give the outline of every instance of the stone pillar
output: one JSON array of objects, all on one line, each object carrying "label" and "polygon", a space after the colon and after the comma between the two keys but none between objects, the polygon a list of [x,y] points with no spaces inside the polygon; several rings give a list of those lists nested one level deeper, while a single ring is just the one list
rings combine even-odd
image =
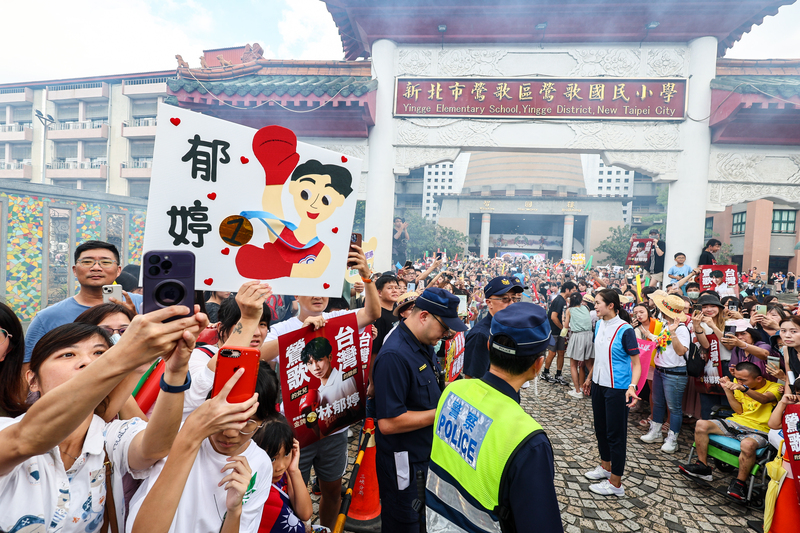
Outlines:
[{"label": "stone pillar", "polygon": [[[378,271],[390,270],[392,250],[395,181],[394,170],[395,157],[392,138],[393,118],[393,99],[396,45],[392,41],[381,39],[372,45],[372,56],[373,74],[378,81],[375,124],[369,134],[369,159],[366,196],[365,223],[365,241],[375,236],[377,240],[374,269]],[[414,240],[414,234],[409,234],[410,239]]]},{"label": "stone pillar", "polygon": [[671,266],[674,254],[679,251],[686,253],[688,265],[696,265],[704,243],[704,233],[708,194],[708,182],[711,136],[708,118],[710,114],[711,98],[710,82],[716,75],[717,38],[708,36],[695,39],[689,43],[689,63],[688,76],[692,79],[688,86],[687,112],[689,116],[703,121],[686,120],[681,126],[681,145],[683,150],[678,165],[678,179],[670,183],[667,213],[665,270]]},{"label": "stone pillar", "polygon": [[768,272],[769,266],[772,220],[773,202],[765,199],[748,202],[746,213],[744,243],[742,261],[742,269],[746,270],[756,266],[758,272]]},{"label": "stone pillar", "polygon": [[479,255],[482,257],[488,257],[489,253],[490,228],[491,220],[491,213],[483,213],[481,223],[480,248]]},{"label": "stone pillar", "polygon": [[571,260],[574,232],[574,216],[570,214],[564,216],[563,245],[562,258],[565,262]]}]

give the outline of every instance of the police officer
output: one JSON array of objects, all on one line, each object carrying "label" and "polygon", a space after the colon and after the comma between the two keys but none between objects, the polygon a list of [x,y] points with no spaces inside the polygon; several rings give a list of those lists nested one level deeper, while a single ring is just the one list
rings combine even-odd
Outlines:
[{"label": "police officer", "polygon": [[376,466],[382,509],[382,532],[420,532],[420,513],[413,508],[413,501],[417,499],[416,472],[427,474],[433,436],[434,414],[441,392],[438,382],[439,369],[433,347],[441,339],[450,337],[458,331],[465,331],[466,327],[458,317],[459,298],[439,288],[432,288],[424,291],[416,300],[410,316],[398,325],[395,331],[386,340],[374,362],[375,398],[377,416],[376,447]]},{"label": "police officer", "polygon": [[448,386],[437,405],[434,435],[426,495],[427,532],[562,532],[563,528],[554,485],[554,460],[551,444],[539,424],[521,408],[519,390],[524,382],[534,378],[541,369],[550,337],[550,329],[544,309],[534,303],[514,303],[493,316],[490,333],[490,370],[480,379],[456,381]]},{"label": "police officer", "polygon": [[489,369],[489,352],[487,344],[492,318],[494,314],[514,303],[519,302],[524,288],[516,277],[499,276],[492,279],[484,289],[484,294],[488,315],[478,322],[465,336],[464,365],[464,373],[466,377],[481,378]]}]

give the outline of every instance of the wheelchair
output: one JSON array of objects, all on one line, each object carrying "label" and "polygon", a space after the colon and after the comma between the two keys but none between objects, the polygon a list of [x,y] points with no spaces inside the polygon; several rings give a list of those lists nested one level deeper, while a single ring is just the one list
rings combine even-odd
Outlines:
[{"label": "wheelchair", "polygon": [[[745,501],[741,503],[750,508],[757,510],[764,510],[764,499],[769,481],[767,474],[766,464],[776,456],[777,452],[770,444],[756,450],[756,460],[750,472],[747,483],[747,492]],[[741,452],[740,441],[732,437],[709,434],[708,457],[712,459],[717,470],[724,473],[730,473],[739,468],[739,456]],[[712,411],[712,418],[726,418],[733,412],[729,410],[715,407]],[[683,476],[703,486],[713,488],[709,483],[703,480],[689,476]],[[696,444],[693,443],[687,459],[687,464],[692,464]],[[726,490],[722,488],[714,488],[714,490],[727,496]],[[736,500],[729,498],[732,502]]]}]

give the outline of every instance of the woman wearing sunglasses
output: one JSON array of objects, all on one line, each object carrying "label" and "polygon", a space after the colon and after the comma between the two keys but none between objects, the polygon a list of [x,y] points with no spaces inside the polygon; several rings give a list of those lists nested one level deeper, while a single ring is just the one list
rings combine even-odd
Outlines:
[{"label": "woman wearing sunglasses", "polygon": [[25,412],[26,407],[25,402],[27,388],[22,378],[22,371],[24,355],[24,336],[22,326],[18,318],[9,306],[0,302],[0,417],[15,417]]}]

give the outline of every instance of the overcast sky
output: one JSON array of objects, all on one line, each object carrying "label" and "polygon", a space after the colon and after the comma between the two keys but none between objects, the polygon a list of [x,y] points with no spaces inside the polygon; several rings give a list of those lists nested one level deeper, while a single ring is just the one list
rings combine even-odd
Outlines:
[{"label": "overcast sky", "polygon": [[[341,42],[330,14],[320,0],[113,0],[18,0],[5,2],[2,11],[5,23],[0,34],[0,50],[4,50],[0,75],[0,83],[19,82],[173,69],[177,66],[173,55],[180,54],[193,66],[198,66],[202,50],[234,46],[257,42],[264,48],[266,58],[299,59],[342,59]],[[727,57],[748,58],[800,58],[800,3],[782,8],[777,16],[768,18],[748,34],[728,52]]]}]

